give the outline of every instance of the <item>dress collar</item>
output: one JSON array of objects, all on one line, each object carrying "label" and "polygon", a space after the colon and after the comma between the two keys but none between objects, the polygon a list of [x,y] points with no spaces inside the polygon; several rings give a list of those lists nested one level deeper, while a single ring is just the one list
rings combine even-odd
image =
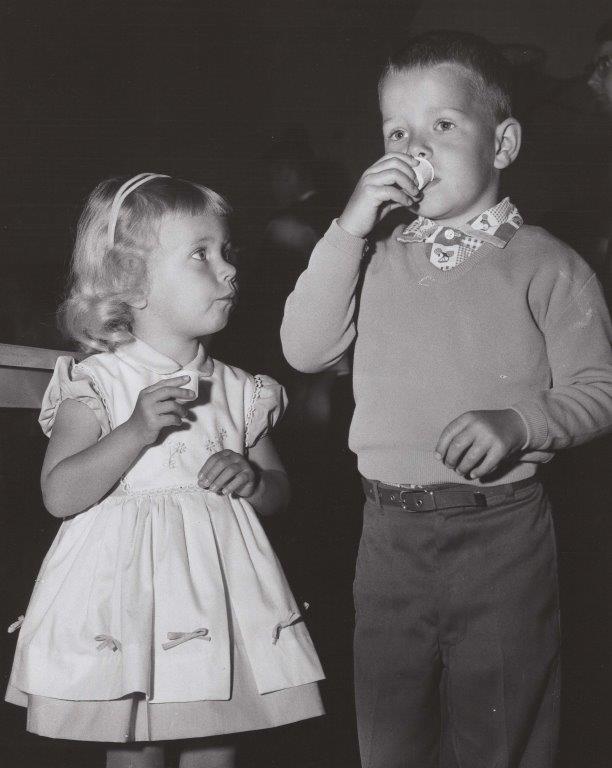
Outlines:
[{"label": "dress collar", "polygon": [[213,373],[214,367],[213,359],[207,356],[204,346],[199,342],[198,351],[194,359],[184,366],[179,365],[176,361],[156,350],[140,339],[134,337],[132,341],[120,346],[115,352],[118,357],[133,366],[138,366],[162,375],[177,373],[182,370],[197,371],[202,376],[209,376]]}]

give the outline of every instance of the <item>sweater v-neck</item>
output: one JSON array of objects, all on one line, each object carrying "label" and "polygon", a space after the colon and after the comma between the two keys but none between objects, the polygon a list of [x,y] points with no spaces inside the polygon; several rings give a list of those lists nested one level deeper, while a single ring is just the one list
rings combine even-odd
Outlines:
[{"label": "sweater v-neck", "polygon": [[501,249],[484,241],[483,244],[465,260],[448,270],[441,270],[430,261],[426,253],[426,243],[418,243],[408,244],[396,243],[405,248],[404,258],[411,259],[411,268],[417,277],[417,285],[430,287],[435,286],[442,286],[456,282],[478,265],[484,259],[492,255],[496,255]]}]

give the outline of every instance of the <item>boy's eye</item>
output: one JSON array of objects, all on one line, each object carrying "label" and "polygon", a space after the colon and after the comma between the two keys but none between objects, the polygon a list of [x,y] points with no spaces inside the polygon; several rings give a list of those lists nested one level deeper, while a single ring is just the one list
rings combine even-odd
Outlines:
[{"label": "boy's eye", "polygon": [[452,130],[456,126],[451,120],[441,119],[435,124],[435,128],[440,131],[445,132]]},{"label": "boy's eye", "polygon": [[207,253],[205,248],[198,248],[191,256],[191,258],[202,261],[205,261],[207,257]]},{"label": "boy's eye", "polygon": [[406,137],[406,133],[407,132],[402,129],[396,129],[389,135],[389,139],[393,141],[397,141],[401,140]]}]

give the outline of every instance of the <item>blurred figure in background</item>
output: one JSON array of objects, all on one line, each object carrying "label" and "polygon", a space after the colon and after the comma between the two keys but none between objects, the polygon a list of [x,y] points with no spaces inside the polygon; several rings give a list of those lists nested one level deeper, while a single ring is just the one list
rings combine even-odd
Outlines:
[{"label": "blurred figure in background", "polygon": [[269,185],[276,207],[265,228],[261,246],[260,296],[266,299],[258,315],[266,324],[259,352],[265,359],[264,369],[279,379],[288,390],[289,408],[277,433],[278,445],[292,483],[291,522],[274,543],[285,554],[286,566],[296,591],[311,604],[309,625],[329,678],[324,687],[328,717],[325,724],[339,759],[348,760],[355,751],[351,651],[353,620],[351,601],[354,556],[359,536],[360,522],[353,513],[355,503],[360,503],[361,493],[354,456],[347,448],[348,430],[354,405],[352,390],[350,352],[331,368],[316,374],[303,374],[289,367],[282,353],[279,333],[285,301],[310,258],[311,252],[339,212],[338,200],[347,193],[341,166],[316,159],[306,134],[294,128],[290,135],[274,142],[264,157]]},{"label": "blurred figure in background", "polygon": [[571,245],[594,269],[605,289],[609,304],[612,297],[612,278],[610,268],[609,246],[612,204],[610,176],[612,139],[612,79],[610,75],[611,23],[607,21],[597,33],[593,59],[583,72],[569,79],[555,80],[544,73],[545,55],[537,56],[534,47],[524,46],[525,54],[517,56],[518,46],[506,46],[501,50],[513,66],[516,97],[523,112],[519,114],[524,126],[522,156],[505,180],[505,191],[513,197],[531,223],[540,225]]}]

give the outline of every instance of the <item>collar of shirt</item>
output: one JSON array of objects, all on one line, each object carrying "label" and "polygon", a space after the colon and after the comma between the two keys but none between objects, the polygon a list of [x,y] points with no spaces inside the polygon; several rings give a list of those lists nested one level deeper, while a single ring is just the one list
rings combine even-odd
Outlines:
[{"label": "collar of shirt", "polygon": [[459,228],[441,225],[430,219],[420,216],[401,232],[397,240],[404,243],[422,242],[429,244],[428,255],[433,264],[441,269],[449,269],[464,260],[486,242],[498,248],[504,248],[524,222],[517,209],[507,197],[500,202],[491,207]]},{"label": "collar of shirt", "polygon": [[175,374],[183,370],[188,371],[198,372],[200,376],[210,376],[213,372],[214,366],[213,359],[207,356],[204,346],[200,343],[195,358],[187,364],[183,366],[150,346],[140,339],[134,337],[133,341],[120,346],[115,353],[118,357],[133,366],[141,367],[161,375]]}]

